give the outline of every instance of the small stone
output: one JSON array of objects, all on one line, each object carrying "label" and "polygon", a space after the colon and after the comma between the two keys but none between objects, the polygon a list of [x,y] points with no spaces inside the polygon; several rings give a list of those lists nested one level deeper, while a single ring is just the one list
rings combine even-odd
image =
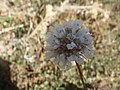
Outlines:
[{"label": "small stone", "polygon": [[97,69],[100,74],[104,74],[105,73],[105,69],[104,66],[99,66]]}]

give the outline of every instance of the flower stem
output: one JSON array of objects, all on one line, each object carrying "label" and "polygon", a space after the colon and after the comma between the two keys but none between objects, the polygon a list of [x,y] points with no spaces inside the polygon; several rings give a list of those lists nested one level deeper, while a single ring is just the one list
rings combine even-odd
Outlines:
[{"label": "flower stem", "polygon": [[83,78],[83,74],[81,69],[78,63],[75,61],[79,74],[81,80],[83,85],[84,88],[85,86],[84,79]]}]

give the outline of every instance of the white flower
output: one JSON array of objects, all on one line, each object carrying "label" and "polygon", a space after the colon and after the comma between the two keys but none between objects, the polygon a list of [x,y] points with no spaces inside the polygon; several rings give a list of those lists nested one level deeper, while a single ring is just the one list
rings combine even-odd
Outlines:
[{"label": "white flower", "polygon": [[46,57],[46,59],[51,60],[49,59],[53,60],[54,63],[58,65],[62,68],[66,68],[67,69],[71,67],[71,63],[72,61],[76,61],[79,64],[84,64],[84,61],[87,57],[88,59],[92,58],[93,54],[93,50],[92,45],[93,47],[92,37],[88,30],[87,29],[82,26],[84,26],[82,22],[78,20],[73,21],[71,20],[69,21],[68,21],[63,25],[55,25],[51,27],[50,26],[50,30],[47,34],[46,47],[45,51]]}]

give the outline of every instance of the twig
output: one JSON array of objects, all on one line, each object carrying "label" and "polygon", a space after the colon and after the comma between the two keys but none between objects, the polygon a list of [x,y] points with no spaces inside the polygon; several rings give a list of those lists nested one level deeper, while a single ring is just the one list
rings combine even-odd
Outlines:
[{"label": "twig", "polygon": [[11,31],[11,30],[23,27],[25,26],[22,24],[20,25],[19,25],[7,28],[3,29],[0,31],[0,35],[7,32]]}]

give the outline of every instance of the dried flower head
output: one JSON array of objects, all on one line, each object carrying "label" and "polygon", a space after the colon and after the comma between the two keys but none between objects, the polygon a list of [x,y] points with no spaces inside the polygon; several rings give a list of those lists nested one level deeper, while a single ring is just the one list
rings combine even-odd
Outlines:
[{"label": "dried flower head", "polygon": [[50,32],[49,30],[47,34],[46,47],[45,54],[47,59],[50,60],[50,59],[54,61],[54,63],[58,65],[62,68],[63,68],[67,69],[71,67],[71,61],[75,61],[79,64],[83,64],[85,59],[90,58],[93,56],[92,39],[92,37],[90,33],[89,34],[89,30],[87,30],[82,22],[78,20],[72,21],[74,20],[69,20],[71,21],[67,21],[64,25],[55,25],[51,27],[50,28]]}]

